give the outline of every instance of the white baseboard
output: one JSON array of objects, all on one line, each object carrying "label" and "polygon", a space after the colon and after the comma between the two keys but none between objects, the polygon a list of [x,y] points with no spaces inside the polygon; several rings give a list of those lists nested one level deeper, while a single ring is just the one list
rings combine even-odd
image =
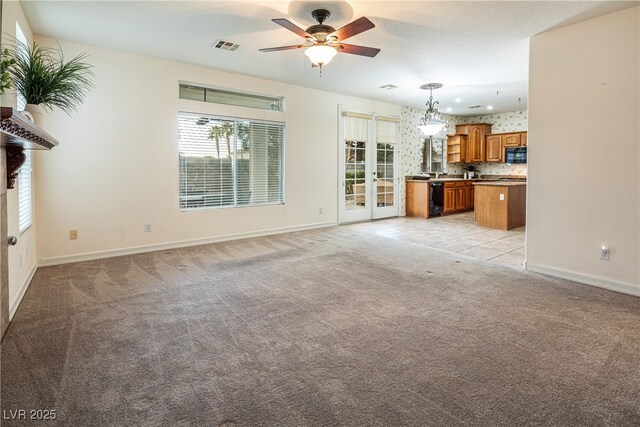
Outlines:
[{"label": "white baseboard", "polygon": [[16,297],[13,301],[10,302],[9,320],[12,319],[20,304],[34,276],[38,268],[37,263],[34,263],[29,273],[20,287]]},{"label": "white baseboard", "polygon": [[527,263],[525,269],[529,271],[555,277],[569,280],[585,284],[636,296],[640,296],[640,284],[634,284],[621,282],[587,275],[571,271]]},{"label": "white baseboard", "polygon": [[280,228],[268,229],[250,232],[231,234],[163,243],[146,245],[77,254],[72,255],[47,258],[43,258],[39,260],[38,266],[50,266],[85,261],[101,259],[127,255],[194,246],[214,243],[226,241],[250,238],[271,235],[328,227],[337,225],[336,221],[331,221]]}]

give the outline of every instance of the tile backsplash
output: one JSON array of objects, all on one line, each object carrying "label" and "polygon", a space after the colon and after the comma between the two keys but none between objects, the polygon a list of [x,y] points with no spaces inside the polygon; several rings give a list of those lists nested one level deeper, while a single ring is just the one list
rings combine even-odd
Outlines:
[{"label": "tile backsplash", "polygon": [[[401,176],[420,174],[422,158],[422,148],[424,137],[417,127],[424,114],[424,110],[404,106],[401,110]],[[445,128],[436,136],[446,138],[447,134],[455,133],[455,125],[469,123],[492,123],[492,133],[501,133],[527,130],[527,110],[495,114],[471,116],[441,115],[446,123]],[[474,164],[481,175],[527,175],[527,164],[487,163]],[[450,174],[463,174],[465,165],[455,164],[445,165],[445,171]],[[405,201],[405,191],[404,180],[401,184],[401,214],[404,215]]]}]

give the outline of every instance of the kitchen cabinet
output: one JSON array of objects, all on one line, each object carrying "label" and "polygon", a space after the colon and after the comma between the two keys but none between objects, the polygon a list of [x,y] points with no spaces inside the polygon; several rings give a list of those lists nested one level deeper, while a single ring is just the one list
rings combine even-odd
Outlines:
[{"label": "kitchen cabinet", "polygon": [[462,163],[466,162],[467,143],[468,137],[465,135],[461,135],[458,134],[454,135],[448,135],[447,144],[447,163]]},{"label": "kitchen cabinet", "polygon": [[473,183],[469,181],[470,182],[466,182],[465,188],[464,203],[464,209],[467,210],[474,209],[474,187]]},{"label": "kitchen cabinet", "polygon": [[526,146],[527,136],[527,131],[515,132],[496,134],[491,134],[486,136],[485,159],[486,162],[504,162],[504,151],[506,147]]},{"label": "kitchen cabinet", "polygon": [[455,183],[445,183],[444,194],[444,200],[443,213],[448,213],[455,212],[456,208],[455,207]]},{"label": "kitchen cabinet", "polygon": [[444,202],[443,213],[455,213],[473,209],[474,203],[474,192],[473,181],[469,180],[464,181],[460,180],[461,181],[449,182],[444,183]]},{"label": "kitchen cabinet", "polygon": [[488,135],[486,138],[486,147],[485,151],[486,155],[486,162],[498,162],[502,161],[503,154],[502,153],[503,150],[502,145],[502,137],[498,133],[493,135]]},{"label": "kitchen cabinet", "polygon": [[418,217],[429,218],[429,197],[430,185],[429,181],[416,181],[406,180],[406,216],[411,217]]},{"label": "kitchen cabinet", "polygon": [[516,147],[521,145],[521,134],[519,133],[510,133],[508,134],[503,134],[502,133],[501,138],[503,142],[503,147]]},{"label": "kitchen cabinet", "polygon": [[526,222],[526,183],[522,182],[511,182],[507,183],[493,182],[478,182],[475,189],[476,195],[474,215],[476,221],[480,226],[508,230],[524,226]]},{"label": "kitchen cabinet", "polygon": [[485,136],[491,133],[491,124],[483,123],[471,123],[473,124],[456,125],[456,134],[467,135],[466,162],[469,163],[485,162],[486,155],[485,154]]}]

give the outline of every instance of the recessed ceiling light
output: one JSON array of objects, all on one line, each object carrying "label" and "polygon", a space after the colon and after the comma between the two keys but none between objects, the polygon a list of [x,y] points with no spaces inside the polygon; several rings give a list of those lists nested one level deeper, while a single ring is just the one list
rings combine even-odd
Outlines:
[{"label": "recessed ceiling light", "polygon": [[447,107],[446,110],[448,112],[452,112],[453,110],[453,108],[451,107]]},{"label": "recessed ceiling light", "polygon": [[491,105],[489,105],[485,108],[488,110],[493,110],[494,107]]},{"label": "recessed ceiling light", "polygon": [[379,87],[379,88],[388,90],[392,90],[398,88],[398,86],[393,84],[386,84],[384,85]]},{"label": "recessed ceiling light", "polygon": [[461,103],[463,99],[458,97],[459,98],[455,98],[454,101],[456,103]]}]

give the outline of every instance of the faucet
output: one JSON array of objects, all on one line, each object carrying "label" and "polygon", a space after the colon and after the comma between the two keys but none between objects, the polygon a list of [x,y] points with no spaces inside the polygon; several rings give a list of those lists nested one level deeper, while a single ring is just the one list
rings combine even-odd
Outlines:
[{"label": "faucet", "polygon": [[436,179],[438,179],[440,174],[440,172],[436,172],[435,175],[436,175]]}]

